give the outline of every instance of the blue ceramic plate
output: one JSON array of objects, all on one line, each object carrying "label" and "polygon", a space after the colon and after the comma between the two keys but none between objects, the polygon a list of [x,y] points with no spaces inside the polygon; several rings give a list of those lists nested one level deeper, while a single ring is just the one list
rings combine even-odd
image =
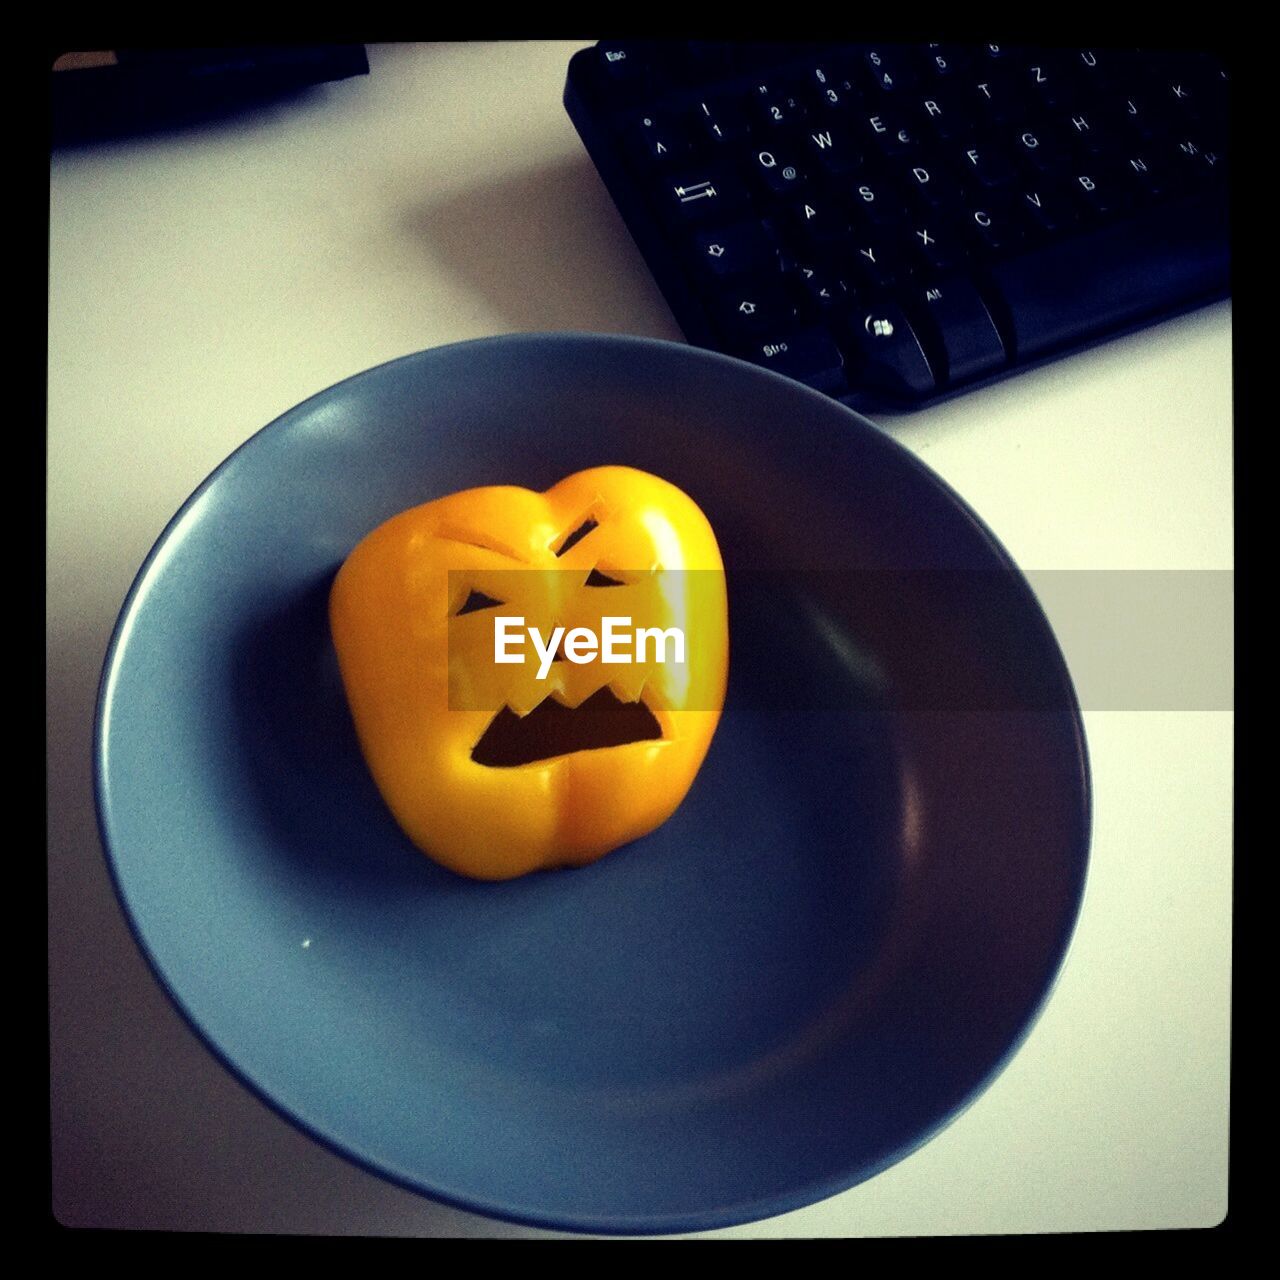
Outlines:
[{"label": "blue ceramic plate", "polygon": [[[980,520],[917,460],[855,413],[782,377],[691,347],[642,339],[561,335],[500,338],[427,351],[366,372],[316,396],[252,437],[194,493],[156,543],[125,603],[105,665],[96,728],[97,801],[104,844],[125,911],[158,978],[211,1049],[264,1100],[331,1148],[398,1183],[472,1210],[541,1225],[600,1232],[682,1232],[770,1216],[840,1192],[903,1158],[972,1102],[1021,1042],[1055,980],[1081,901],[1089,834],[1088,774],[1078,706],[1053,635],[1019,571]],[[574,470],[615,462],[659,473],[693,495],[717,530],[729,573],[733,654],[726,710],[703,769],[682,808],[659,831],[587,868],[492,885],[455,878],[412,849],[386,812],[361,760],[328,636],[325,599],[336,568],[363,534],[396,512],[460,488],[505,483],[543,489]]]}]

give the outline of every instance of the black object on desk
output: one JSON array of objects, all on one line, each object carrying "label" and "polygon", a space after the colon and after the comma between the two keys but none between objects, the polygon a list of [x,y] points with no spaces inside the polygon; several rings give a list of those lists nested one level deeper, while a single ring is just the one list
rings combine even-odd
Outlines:
[{"label": "black object on desk", "polygon": [[639,41],[603,42],[575,54],[568,67],[565,107],[689,341],[777,369],[851,404],[926,402],[1229,292],[1228,153],[1229,70],[1220,58],[1204,52],[943,45],[826,45]]},{"label": "black object on desk", "polygon": [[50,133],[53,146],[88,142],[209,120],[286,97],[314,84],[369,73],[368,61],[363,45],[257,45],[171,49],[131,48],[87,54],[66,54],[55,61],[50,80]]}]

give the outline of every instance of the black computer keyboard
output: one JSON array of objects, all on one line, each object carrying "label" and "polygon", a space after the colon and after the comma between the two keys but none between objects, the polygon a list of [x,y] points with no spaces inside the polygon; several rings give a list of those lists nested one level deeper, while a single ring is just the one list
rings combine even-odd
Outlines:
[{"label": "black computer keyboard", "polygon": [[1203,52],[981,45],[816,45],[608,40],[574,55],[568,68],[565,107],[688,340],[779,370],[850,404],[927,402],[1229,292],[1228,137],[1229,68],[1221,57]]}]

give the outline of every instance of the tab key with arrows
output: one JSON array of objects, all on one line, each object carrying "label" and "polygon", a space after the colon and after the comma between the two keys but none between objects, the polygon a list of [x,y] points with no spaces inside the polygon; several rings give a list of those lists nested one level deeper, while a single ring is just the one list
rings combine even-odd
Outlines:
[{"label": "tab key with arrows", "polygon": [[663,179],[657,187],[659,209],[668,224],[681,225],[719,221],[727,211],[741,208],[747,201],[746,191],[741,181],[730,175],[712,172],[683,176],[673,176]]}]

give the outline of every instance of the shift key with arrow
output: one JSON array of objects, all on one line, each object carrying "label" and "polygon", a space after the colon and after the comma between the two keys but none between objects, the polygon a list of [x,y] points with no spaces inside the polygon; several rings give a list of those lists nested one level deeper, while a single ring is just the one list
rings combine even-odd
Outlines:
[{"label": "shift key with arrow", "polygon": [[788,332],[795,322],[798,309],[782,289],[780,283],[766,279],[742,280],[714,301],[711,309],[718,331],[731,345],[738,346],[744,341],[753,346],[755,337],[764,334]]},{"label": "shift key with arrow", "polygon": [[777,244],[761,222],[741,222],[724,227],[698,231],[694,236],[694,257],[701,270],[713,279],[726,280],[769,267],[771,263],[777,263]]}]

